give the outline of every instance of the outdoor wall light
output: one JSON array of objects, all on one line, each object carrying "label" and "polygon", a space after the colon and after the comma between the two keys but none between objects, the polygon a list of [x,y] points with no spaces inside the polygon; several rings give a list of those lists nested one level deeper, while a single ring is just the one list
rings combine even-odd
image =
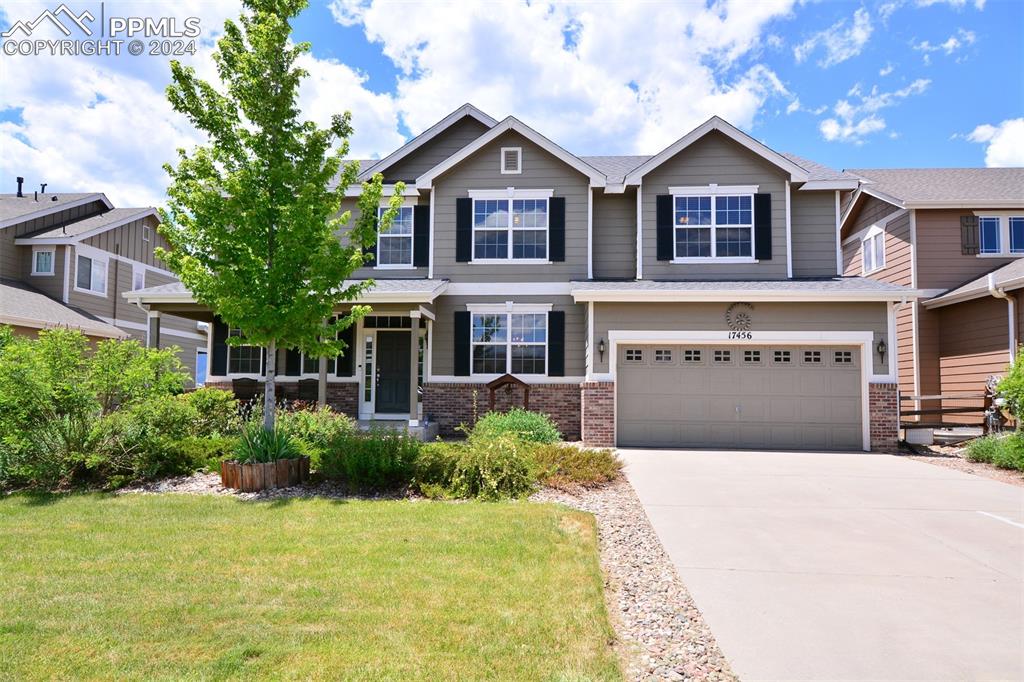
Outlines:
[{"label": "outdoor wall light", "polygon": [[887,350],[887,346],[884,339],[880,339],[876,346],[876,350],[880,357],[880,361],[884,362]]},{"label": "outdoor wall light", "polygon": [[598,346],[599,358],[602,362],[603,360],[606,349],[605,341],[602,337],[599,341]]}]

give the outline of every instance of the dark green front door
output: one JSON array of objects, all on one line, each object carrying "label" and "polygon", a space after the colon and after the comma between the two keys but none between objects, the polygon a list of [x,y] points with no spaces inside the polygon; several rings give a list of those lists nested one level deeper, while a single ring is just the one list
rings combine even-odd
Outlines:
[{"label": "dark green front door", "polygon": [[394,331],[377,330],[377,368],[375,409],[377,413],[391,414],[396,413],[408,413],[410,409],[410,330]]}]

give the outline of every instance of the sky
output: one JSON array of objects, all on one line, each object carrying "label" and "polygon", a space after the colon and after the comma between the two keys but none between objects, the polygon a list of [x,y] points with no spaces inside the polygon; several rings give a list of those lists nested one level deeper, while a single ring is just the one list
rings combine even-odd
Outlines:
[{"label": "sky", "polygon": [[[1024,0],[879,0],[875,1],[719,0],[704,2],[423,2],[381,2],[377,0],[310,0],[310,5],[294,22],[294,40],[313,44],[302,65],[311,73],[301,88],[300,105],[305,116],[321,124],[346,109],[353,117],[352,158],[382,157],[464,103],[469,101],[499,120],[511,114],[577,155],[654,154],[716,113],[776,150],[794,153],[835,168],[1024,166]],[[7,54],[8,42],[26,38],[16,31],[0,49],[0,192],[13,192],[15,175],[25,176],[28,190],[44,182],[57,191],[103,191],[118,206],[162,205],[167,177],[161,166],[175,159],[175,150],[204,142],[184,118],[172,111],[163,94],[170,76],[170,56]],[[238,17],[242,3],[235,0],[66,1],[71,14],[92,13],[94,29],[106,18],[166,19],[180,30],[189,16],[199,19],[194,55],[180,57],[208,79],[215,79],[211,56],[226,19]],[[0,7],[0,32],[59,8],[60,2],[6,0]],[[46,20],[32,29],[31,40],[66,38]]]}]

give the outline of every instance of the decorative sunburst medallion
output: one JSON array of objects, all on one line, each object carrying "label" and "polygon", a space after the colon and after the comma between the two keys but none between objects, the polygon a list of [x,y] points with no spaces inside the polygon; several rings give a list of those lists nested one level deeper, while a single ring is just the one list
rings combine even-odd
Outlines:
[{"label": "decorative sunburst medallion", "polygon": [[728,327],[733,331],[750,331],[752,326],[752,321],[753,305],[746,303],[734,303],[726,310],[725,317]]}]

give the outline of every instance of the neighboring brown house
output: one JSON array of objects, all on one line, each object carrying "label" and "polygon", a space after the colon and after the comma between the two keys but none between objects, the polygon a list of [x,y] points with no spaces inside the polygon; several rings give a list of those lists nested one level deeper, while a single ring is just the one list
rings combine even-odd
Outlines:
[{"label": "neighboring brown house", "polygon": [[1022,322],[1018,311],[1024,288],[1024,182],[1024,168],[962,169],[853,169],[849,171],[863,180],[859,190],[844,194],[842,225],[844,275],[861,276],[918,290],[920,299],[902,304],[895,315],[900,391],[905,395],[931,395],[981,392],[989,376],[1002,374],[1015,351]]},{"label": "neighboring brown house", "polygon": [[[0,324],[11,325],[17,334],[34,335],[42,328],[65,327],[78,329],[94,340],[109,338],[132,338],[147,343],[150,324],[148,312],[127,302],[122,295],[129,291],[178,281],[155,256],[155,247],[167,245],[156,230],[159,220],[153,208],[115,208],[103,193],[66,193],[23,191],[23,181],[18,177],[18,192],[0,195]],[[168,316],[162,326],[163,346],[176,345],[181,348],[180,358],[194,378],[199,354],[206,354],[206,335],[193,320]]]}]

